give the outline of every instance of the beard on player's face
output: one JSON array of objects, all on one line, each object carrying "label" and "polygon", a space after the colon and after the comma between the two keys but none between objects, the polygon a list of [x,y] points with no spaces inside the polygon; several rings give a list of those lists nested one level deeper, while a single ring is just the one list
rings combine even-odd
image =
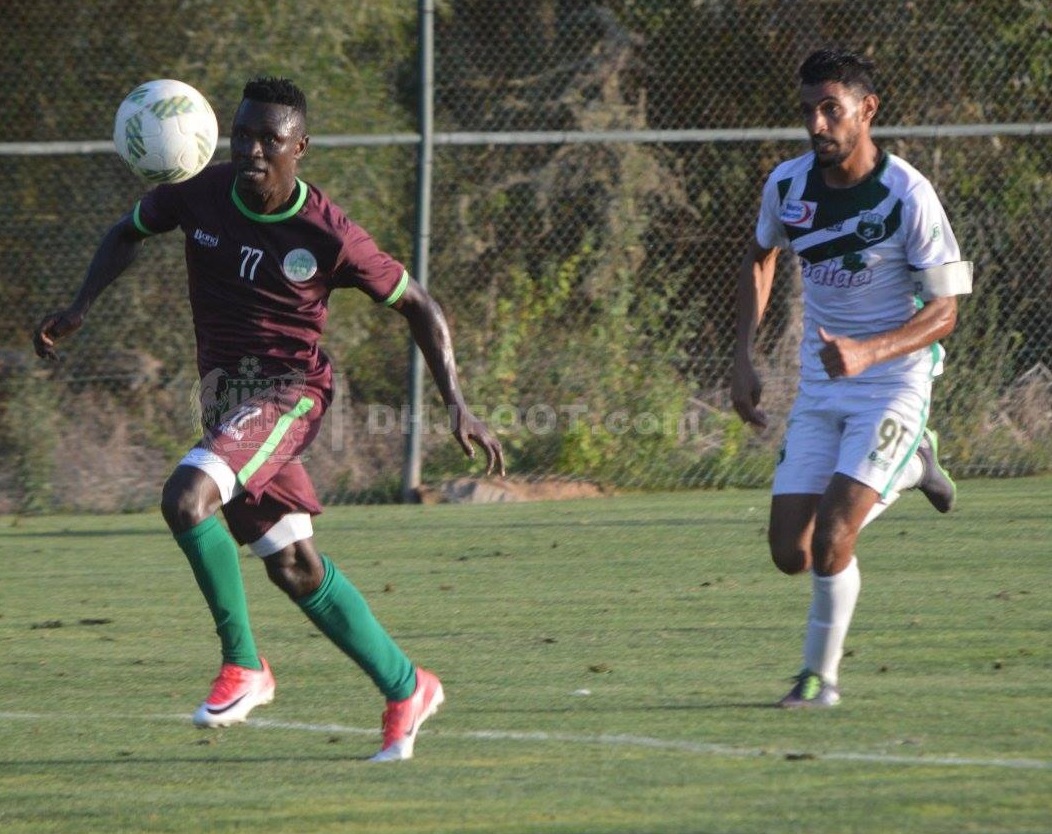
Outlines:
[{"label": "beard on player's face", "polygon": [[828,136],[813,136],[811,140],[817,164],[821,168],[827,168],[834,167],[843,163],[851,156],[858,144],[859,136],[858,131],[852,131],[840,139],[834,139]]}]

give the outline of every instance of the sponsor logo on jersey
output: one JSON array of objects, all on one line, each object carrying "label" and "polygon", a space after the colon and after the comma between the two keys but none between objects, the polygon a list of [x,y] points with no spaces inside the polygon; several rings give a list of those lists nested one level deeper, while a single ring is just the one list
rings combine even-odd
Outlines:
[{"label": "sponsor logo on jersey", "polygon": [[817,207],[817,202],[797,200],[787,200],[782,207],[780,217],[781,222],[788,226],[808,229],[812,228]]},{"label": "sponsor logo on jersey", "polygon": [[862,240],[869,242],[875,241],[884,237],[885,233],[885,219],[879,213],[873,212],[862,212],[859,216],[856,233]]},{"label": "sponsor logo on jersey", "polygon": [[841,260],[834,259],[813,264],[801,258],[801,270],[803,280],[814,285],[844,289],[854,288],[869,285],[873,278],[873,273],[857,253],[850,253]]},{"label": "sponsor logo on jersey", "polygon": [[942,235],[941,224],[937,222],[932,225],[930,239],[932,243],[938,242],[941,238]]},{"label": "sponsor logo on jersey", "polygon": [[282,264],[282,271],[288,280],[298,283],[310,280],[317,272],[318,264],[314,255],[306,249],[298,248],[287,253]]},{"label": "sponsor logo on jersey", "polygon": [[215,248],[219,246],[219,240],[218,236],[206,232],[199,228],[194,231],[193,240],[200,245],[210,248]]}]

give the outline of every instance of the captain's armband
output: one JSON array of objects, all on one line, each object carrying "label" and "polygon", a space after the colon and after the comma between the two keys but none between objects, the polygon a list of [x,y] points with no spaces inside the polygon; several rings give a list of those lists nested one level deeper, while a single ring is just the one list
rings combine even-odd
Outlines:
[{"label": "captain's armband", "polygon": [[943,297],[970,294],[972,290],[973,261],[956,261],[912,272],[913,274],[915,291],[924,302]]}]

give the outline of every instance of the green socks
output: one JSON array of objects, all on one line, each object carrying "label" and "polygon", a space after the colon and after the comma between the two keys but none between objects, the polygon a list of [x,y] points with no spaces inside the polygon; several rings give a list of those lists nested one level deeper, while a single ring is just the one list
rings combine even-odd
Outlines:
[{"label": "green socks", "polygon": [[326,571],[319,589],[296,602],[313,623],[338,647],[361,667],[388,700],[398,701],[410,697],[415,690],[416,676],[414,666],[377,620],[360,593],[326,556],[321,556]]},{"label": "green socks", "polygon": [[246,599],[236,543],[215,515],[174,537],[187,557],[198,585],[210,608],[221,643],[223,662],[257,670],[262,668],[250,627]]},{"label": "green socks", "polygon": [[[338,647],[362,668],[388,700],[402,700],[411,696],[416,684],[416,668],[378,622],[360,593],[326,556],[322,556],[325,574],[319,589],[296,602],[313,623]],[[221,642],[223,662],[257,670],[262,668],[250,626],[237,545],[217,517],[213,516],[190,529],[175,536],[176,541],[187,557],[198,585],[208,604]]]}]

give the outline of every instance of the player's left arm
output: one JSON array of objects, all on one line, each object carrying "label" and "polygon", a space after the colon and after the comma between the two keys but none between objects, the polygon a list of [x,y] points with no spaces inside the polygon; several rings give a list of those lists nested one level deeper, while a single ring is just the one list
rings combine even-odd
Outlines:
[{"label": "player's left arm", "polygon": [[853,376],[876,364],[900,357],[929,346],[952,333],[956,326],[958,309],[957,296],[970,293],[972,284],[972,263],[960,260],[960,250],[941,203],[930,183],[923,179],[911,193],[904,209],[904,224],[907,229],[905,245],[914,294],[921,304],[915,314],[900,327],[863,339],[854,339],[819,328],[819,335],[824,343],[820,356],[830,377]]},{"label": "player's left arm", "polygon": [[447,320],[438,303],[422,285],[410,278],[399,298],[390,306],[406,318],[414,341],[419,347],[450,415],[453,434],[469,458],[475,458],[474,442],[484,450],[487,462],[487,475],[496,470],[502,476],[506,473],[502,446],[483,421],[473,415],[465,403],[457,372],[452,340]]},{"label": "player's left arm", "polygon": [[820,327],[818,333],[824,344],[819,354],[828,375],[832,378],[857,375],[873,365],[906,355],[929,346],[950,334],[955,328],[958,308],[956,295],[932,299],[904,324],[898,328],[862,339],[856,339],[843,335],[833,334]]}]

